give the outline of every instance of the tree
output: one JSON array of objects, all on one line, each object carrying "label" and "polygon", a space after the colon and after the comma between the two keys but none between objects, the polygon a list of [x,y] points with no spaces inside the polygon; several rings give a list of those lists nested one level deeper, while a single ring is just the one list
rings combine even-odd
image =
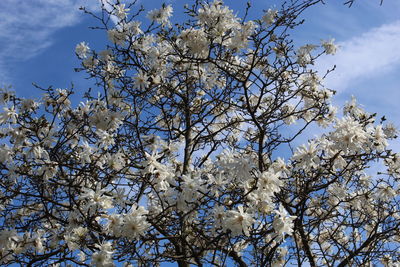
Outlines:
[{"label": "tree", "polygon": [[[73,264],[85,266],[113,266],[117,263],[138,266],[154,266],[167,262],[175,262],[180,266],[284,266],[299,265],[322,266],[364,266],[381,263],[387,266],[399,266],[400,258],[398,254],[400,237],[399,188],[400,156],[388,149],[388,141],[397,138],[394,126],[361,109],[353,98],[343,109],[344,115],[339,117],[329,100],[335,91],[322,87],[323,80],[311,66],[315,59],[324,54],[335,54],[336,47],[331,39],[319,45],[307,44],[297,49],[289,35],[302,21],[298,19],[302,12],[321,0],[293,0],[284,2],[279,10],[266,10],[260,19],[248,20],[249,3],[242,19],[220,1],[198,1],[186,6],[187,21],[174,25],[170,20],[173,10],[169,4],[147,13],[151,23],[142,26],[138,19],[144,10],[132,5],[104,3],[101,15],[84,10],[98,20],[112,43],[104,50],[96,53],[84,41],[76,46],[76,54],[83,61],[78,71],[84,71],[101,92],[86,91],[83,102],[76,106],[70,102],[71,89],[41,88],[46,94],[39,100],[18,97],[6,87],[2,89],[0,98],[4,107],[0,115],[2,145],[0,153],[0,261],[2,265],[40,266],[54,264]],[[295,149],[291,145],[312,123],[327,128],[324,134]],[[367,169],[378,163],[382,171],[375,175]]]}]

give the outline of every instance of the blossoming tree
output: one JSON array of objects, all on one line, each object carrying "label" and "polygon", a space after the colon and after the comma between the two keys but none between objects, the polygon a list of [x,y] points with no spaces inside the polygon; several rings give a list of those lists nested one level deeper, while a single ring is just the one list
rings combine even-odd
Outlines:
[{"label": "blossoming tree", "polygon": [[[5,265],[20,264],[24,266],[70,265],[95,266],[154,266],[174,261],[180,266],[294,266],[368,266],[381,263],[387,266],[399,266],[400,258],[398,253],[400,237],[399,189],[400,155],[388,150],[388,140],[396,138],[396,128],[361,109],[353,98],[343,109],[343,115],[336,115],[337,109],[329,103],[334,91],[322,86],[323,77],[310,67],[316,58],[324,54],[335,54],[336,48],[332,40],[296,47],[289,35],[301,22],[298,18],[302,11],[322,1],[316,0],[294,0],[285,2],[276,10],[269,9],[258,19],[248,20],[249,3],[241,18],[219,0],[212,2],[197,1],[185,7],[187,19],[184,23],[173,24],[170,19],[174,10],[168,4],[147,13],[149,24],[137,21],[143,11],[134,5],[104,3],[101,14],[92,13],[107,33],[110,43],[104,51],[92,51],[84,41],[76,46],[76,54],[83,61],[78,71],[84,71],[96,83],[99,92],[88,91],[79,105],[70,102],[72,90],[47,88],[41,99],[20,98],[6,88],[1,89],[0,99],[3,109],[0,114],[0,264]],[[311,123],[326,128],[325,133],[296,148],[292,145]],[[371,165],[380,165],[379,174],[367,170]]]}]

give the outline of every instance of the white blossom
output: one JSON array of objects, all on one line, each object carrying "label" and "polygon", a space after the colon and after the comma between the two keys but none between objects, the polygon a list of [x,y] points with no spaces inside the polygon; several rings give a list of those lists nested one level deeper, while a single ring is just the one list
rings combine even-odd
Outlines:
[{"label": "white blossom", "polygon": [[130,213],[127,214],[123,216],[122,220],[121,231],[121,236],[127,237],[130,240],[137,239],[142,235],[144,235],[145,231],[149,228],[150,224],[146,221],[146,219],[145,215],[149,212],[143,208],[145,207],[133,205],[131,208]]},{"label": "white blossom", "polygon": [[263,17],[262,18],[265,24],[268,26],[274,23],[277,17],[278,13],[278,11],[273,9],[268,9],[265,13]]},{"label": "white blossom", "polygon": [[292,235],[292,234],[294,230],[294,224],[293,222],[296,218],[296,216],[290,216],[281,203],[278,211],[274,211],[275,215],[276,213],[273,223],[274,230],[275,230],[277,234],[284,238],[285,234]]},{"label": "white blossom", "polygon": [[333,39],[329,39],[331,40],[324,40],[321,42],[323,47],[325,50],[326,54],[329,54],[334,55],[337,51],[337,47],[334,43],[335,40]]},{"label": "white blossom", "polygon": [[115,5],[114,6],[114,12],[116,16],[120,19],[125,19],[127,15],[129,10],[130,10],[129,8],[125,8],[125,4],[119,3],[121,4]]},{"label": "white blossom", "polygon": [[164,26],[169,26],[170,24],[169,19],[172,15],[173,11],[173,9],[171,5],[163,5],[163,7],[159,9],[155,9],[149,12],[148,11],[147,17],[151,20],[156,22]]},{"label": "white blossom", "polygon": [[116,265],[112,262],[112,256],[113,252],[112,245],[110,242],[106,242],[101,244],[95,244],[98,249],[98,251],[94,253],[93,253],[91,262],[94,266],[99,267],[111,267]]},{"label": "white blossom", "polygon": [[90,51],[90,49],[87,43],[83,42],[82,42],[78,44],[75,49],[75,53],[77,54],[79,58],[83,59],[87,58],[87,55]]},{"label": "white blossom", "polygon": [[247,237],[250,234],[249,229],[254,221],[254,219],[251,214],[245,212],[243,206],[239,206],[238,205],[237,210],[231,210],[227,211],[225,215],[225,219],[223,222],[223,228],[231,230],[232,234],[232,235],[236,236],[242,234],[242,231]]}]

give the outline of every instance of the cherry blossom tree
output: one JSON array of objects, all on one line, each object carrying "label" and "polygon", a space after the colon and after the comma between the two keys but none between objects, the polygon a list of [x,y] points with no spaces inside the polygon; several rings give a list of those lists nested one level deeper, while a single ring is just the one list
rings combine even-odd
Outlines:
[{"label": "cherry blossom tree", "polygon": [[[79,104],[71,102],[72,89],[40,88],[45,92],[40,100],[19,97],[8,88],[1,88],[0,138],[0,261],[1,265],[42,266],[156,266],[170,261],[182,266],[372,266],[376,264],[399,266],[400,217],[399,208],[400,155],[390,150],[387,143],[397,137],[394,125],[363,110],[353,98],[343,107],[343,114],[330,104],[334,91],[323,86],[324,75],[312,69],[313,62],[322,55],[337,52],[333,40],[297,47],[290,36],[301,22],[301,13],[322,0],[287,0],[278,8],[265,10],[259,18],[248,18],[249,3],[240,17],[221,1],[195,1],[185,6],[186,22],[174,23],[171,4],[147,12],[147,21],[139,20],[146,11],[133,4],[103,2],[101,14],[83,10],[99,21],[99,27],[107,33],[109,43],[103,51],[93,51],[85,41],[76,46],[76,54],[83,64],[76,71],[85,72],[99,90],[88,90]],[[325,132],[295,148],[295,144],[310,125],[319,125]],[[370,171],[371,165],[380,169],[378,173]]]}]

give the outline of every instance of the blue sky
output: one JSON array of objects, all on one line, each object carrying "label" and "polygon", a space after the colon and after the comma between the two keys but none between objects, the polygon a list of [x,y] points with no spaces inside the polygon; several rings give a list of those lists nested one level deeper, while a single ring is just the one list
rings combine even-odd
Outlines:
[{"label": "blue sky", "polygon": [[[370,111],[386,116],[398,126],[400,126],[400,110],[398,106],[400,95],[398,74],[400,69],[400,1],[385,1],[381,7],[378,0],[357,0],[351,9],[343,5],[341,0],[325,0],[326,4],[313,7],[304,13],[305,22],[294,34],[297,44],[319,43],[321,39],[335,38],[341,49],[335,56],[327,56],[318,61],[314,68],[323,71],[336,64],[338,68],[325,81],[326,86],[339,92],[334,100],[337,105],[341,105],[353,95]],[[87,27],[96,25],[96,21],[77,9],[83,5],[94,11],[99,9],[99,0],[0,0],[0,86],[10,83],[19,96],[39,96],[40,92],[31,85],[33,81],[43,87],[51,86],[62,88],[70,87],[72,82],[78,91],[82,92],[89,87],[93,86],[93,82],[84,79],[84,74],[74,72],[73,68],[80,65],[74,54],[75,45],[82,41],[88,42],[91,48],[100,49],[104,48],[107,38],[105,32],[91,30]],[[281,1],[252,0],[251,17],[261,15],[261,10],[280,5]],[[244,9],[246,1],[228,0],[224,2],[240,14]],[[178,20],[182,15],[181,10],[186,1],[182,0],[167,1],[175,6],[174,18]],[[145,1],[141,0],[139,4],[144,4],[148,10],[158,7],[163,2],[158,0]]]}]

